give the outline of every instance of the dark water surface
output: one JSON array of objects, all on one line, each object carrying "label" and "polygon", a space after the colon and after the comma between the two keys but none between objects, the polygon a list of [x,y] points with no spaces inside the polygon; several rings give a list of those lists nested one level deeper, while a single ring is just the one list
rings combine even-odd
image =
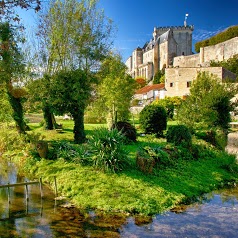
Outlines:
[{"label": "dark water surface", "polygon": [[[238,188],[230,188],[207,194],[200,202],[186,206],[182,206],[169,212],[152,217],[125,217],[119,214],[109,215],[96,215],[93,211],[83,215],[75,208],[69,207],[61,201],[54,200],[54,193],[45,186],[43,188],[44,199],[41,199],[39,185],[28,185],[29,195],[29,200],[25,200],[26,192],[25,187],[20,187],[10,188],[10,204],[8,204],[8,191],[5,187],[0,189],[0,237],[30,237],[34,238],[47,237],[121,237],[129,238],[164,237],[211,237],[215,238],[220,237],[238,237]],[[27,180],[17,175],[14,167],[10,164],[4,164],[0,159],[0,184],[22,182]]]}]

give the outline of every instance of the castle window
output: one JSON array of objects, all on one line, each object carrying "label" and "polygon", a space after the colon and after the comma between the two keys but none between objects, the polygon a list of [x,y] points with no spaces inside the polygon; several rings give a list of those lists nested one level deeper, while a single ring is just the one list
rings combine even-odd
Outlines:
[{"label": "castle window", "polygon": [[170,84],[170,87],[173,87],[174,85],[174,83],[172,81]]},{"label": "castle window", "polygon": [[190,88],[192,83],[191,81],[187,81],[187,88]]}]

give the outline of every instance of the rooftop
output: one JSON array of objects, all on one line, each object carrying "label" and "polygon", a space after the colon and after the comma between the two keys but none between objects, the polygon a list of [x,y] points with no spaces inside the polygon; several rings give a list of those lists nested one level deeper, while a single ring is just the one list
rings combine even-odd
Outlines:
[{"label": "rooftop", "polygon": [[148,85],[136,91],[136,94],[144,94],[150,91],[155,90],[160,90],[165,89],[165,84],[155,84],[151,85]]}]

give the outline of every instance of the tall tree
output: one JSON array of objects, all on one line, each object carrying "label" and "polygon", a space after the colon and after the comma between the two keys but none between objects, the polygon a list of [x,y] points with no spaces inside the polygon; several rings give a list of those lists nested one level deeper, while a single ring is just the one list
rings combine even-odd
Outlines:
[{"label": "tall tree", "polygon": [[118,119],[118,120],[125,121],[129,119],[129,111],[131,99],[135,92],[137,85],[135,80],[130,76],[126,72],[127,69],[120,56],[111,54],[104,60],[98,73],[99,83],[98,89],[97,91],[98,93],[96,105],[99,105],[99,110],[101,113],[106,112],[110,119],[114,122]]},{"label": "tall tree", "polygon": [[203,72],[198,75],[196,80],[194,81],[190,90],[190,94],[180,108],[178,113],[178,117],[181,122],[194,129],[198,128],[203,129],[209,130],[212,128],[213,130],[220,129],[226,133],[229,127],[229,123],[231,119],[230,112],[234,109],[234,105],[230,100],[237,94],[238,90],[237,85],[230,83],[222,83],[221,80],[216,77],[205,72]]},{"label": "tall tree", "polygon": [[[97,9],[97,0],[82,0],[79,2],[76,0],[59,0],[51,2],[48,10],[40,15],[38,31],[39,40],[41,47],[39,52],[40,62],[39,66],[47,76],[49,80],[47,84],[49,83],[51,91],[54,91],[52,87],[58,87],[55,91],[63,89],[53,81],[60,82],[64,85],[63,80],[69,83],[69,87],[65,87],[70,95],[71,92],[76,97],[73,90],[89,97],[88,91],[90,88],[92,71],[96,71],[100,61],[105,57],[112,45],[111,37],[112,31],[112,27],[111,20],[106,18],[103,11]],[[85,138],[84,133],[84,105],[81,110],[74,111],[75,132],[75,142],[82,142]],[[45,113],[54,111],[59,112],[60,105],[53,102],[57,100],[62,101],[61,94],[54,94],[55,100],[51,97],[41,102],[45,102],[44,107],[49,109],[48,111],[44,110]],[[87,102],[88,98],[78,95],[84,102],[80,102],[82,105]],[[77,82],[73,75],[79,72],[81,72]],[[83,130],[81,133],[82,138],[80,140],[77,135],[79,130]],[[53,103],[54,108],[50,108],[49,100]],[[84,87],[83,84],[88,85],[88,88]],[[85,84],[80,80],[85,80]],[[68,99],[66,103],[71,103]],[[48,96],[52,95],[49,91]],[[72,112],[71,108],[68,112]],[[78,89],[75,87],[81,87]]]},{"label": "tall tree", "polygon": [[42,60],[42,63],[46,73],[51,74],[60,70],[65,69],[79,68],[87,70],[97,67],[97,62],[101,60],[112,46],[112,42],[111,37],[113,28],[111,20],[106,17],[103,11],[97,8],[97,4],[98,0],[83,0],[79,1],[75,0],[59,0],[51,2],[49,8],[46,12],[42,12],[39,16],[38,33],[39,39],[41,43],[41,52],[40,56]]},{"label": "tall tree", "polygon": [[24,89],[18,83],[20,79],[24,73],[24,67],[22,55],[19,50],[18,45],[15,39],[16,38],[16,34],[12,28],[9,23],[0,23],[0,54],[1,58],[0,63],[0,80],[3,85],[5,85],[9,101],[11,106],[13,110],[13,118],[15,121],[17,126],[20,133],[25,133],[25,124],[24,120],[23,111],[22,101],[26,93]]},{"label": "tall tree", "polygon": [[26,9],[26,10],[30,9],[34,9],[36,12],[40,10],[41,6],[41,0],[1,0],[0,3],[0,19],[4,21],[11,21],[9,20],[18,21],[19,23],[20,19],[16,12],[15,12],[17,7],[19,7],[22,9]]}]

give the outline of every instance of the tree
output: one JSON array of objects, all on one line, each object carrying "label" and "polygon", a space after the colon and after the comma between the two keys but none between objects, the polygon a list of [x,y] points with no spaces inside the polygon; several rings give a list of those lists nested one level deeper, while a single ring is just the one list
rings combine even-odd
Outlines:
[{"label": "tree", "polygon": [[58,114],[61,115],[65,113],[69,113],[72,115],[74,122],[74,141],[77,143],[81,143],[85,141],[86,137],[84,129],[84,112],[91,94],[91,86],[92,82],[91,81],[93,78],[86,74],[84,70],[78,69],[76,70],[63,70],[53,75],[50,84],[50,103],[53,107],[54,111]]},{"label": "tree", "polygon": [[170,119],[173,119],[174,115],[174,111],[178,109],[182,102],[182,99],[180,97],[177,96],[173,97],[166,97],[163,99],[156,100],[151,103],[157,105],[164,107],[165,108],[167,113],[167,117]]},{"label": "tree", "polygon": [[47,12],[42,12],[40,15],[37,34],[41,45],[39,57],[41,58],[41,63],[48,74],[53,74],[53,73],[66,68],[81,68],[87,70],[95,69],[97,66],[97,62],[102,60],[111,48],[112,42],[110,38],[112,33],[112,21],[105,16],[103,11],[97,9],[97,0],[82,0],[79,2],[76,0],[70,0],[66,1],[60,0],[52,1]]},{"label": "tree", "polygon": [[[59,1],[52,1],[47,12],[42,12],[40,16],[38,28],[39,29],[38,33],[40,45],[38,55],[38,67],[41,67],[48,78],[52,89],[52,85],[58,88],[58,85],[51,81],[59,77],[58,73],[67,72],[75,72],[75,70],[84,70],[84,79],[91,83],[91,72],[96,70],[100,61],[105,57],[112,44],[110,39],[112,30],[111,20],[106,18],[103,12],[97,9],[97,0],[83,0],[79,2],[77,0]],[[49,114],[54,110],[48,102],[50,101],[45,97],[43,108],[44,114],[48,114],[47,118],[51,118]],[[47,85],[43,88],[47,88],[48,81],[43,80]],[[71,93],[71,88],[67,87],[68,91],[69,89]],[[81,88],[86,90],[85,92],[87,95],[87,89]],[[83,122],[83,118],[79,121]],[[80,128],[84,128],[82,124]],[[82,116],[81,110],[79,113]],[[66,79],[68,77],[62,77]]]},{"label": "tree", "polygon": [[57,125],[52,117],[53,117],[53,108],[50,104],[50,95],[49,91],[50,87],[50,83],[51,79],[50,76],[45,74],[44,77],[37,79],[31,78],[33,79],[28,80],[26,87],[27,87],[28,93],[27,97],[28,107],[33,108],[37,110],[42,109],[45,122],[45,129],[50,130],[57,128]]},{"label": "tree", "polygon": [[[129,113],[130,103],[135,91],[136,87],[136,81],[130,76],[126,72],[126,66],[122,61],[120,55],[110,55],[104,60],[98,73],[99,83],[97,91],[97,100],[96,104],[99,106],[101,113],[104,112],[109,116],[110,115],[112,122],[116,122],[118,118],[121,121],[125,121],[129,119]],[[104,108],[104,110],[101,109]]]},{"label": "tree", "polygon": [[181,106],[178,113],[178,118],[180,122],[186,125],[190,128],[195,129],[199,128],[202,129],[209,130],[212,128],[215,130],[221,130],[226,133],[229,127],[229,123],[231,120],[230,113],[234,108],[234,104],[232,104],[231,99],[237,94],[238,90],[236,85],[231,83],[223,83],[216,77],[205,72],[201,72],[203,73],[198,74],[197,79],[193,83],[190,90],[190,94]]},{"label": "tree", "polygon": [[3,83],[0,87],[0,122],[7,122],[12,121],[13,117],[12,119],[12,109],[10,104],[8,98],[5,85]]},{"label": "tree", "polygon": [[153,84],[157,84],[164,83],[165,77],[164,79],[165,71],[163,68],[162,70],[158,70],[154,76],[153,83]]},{"label": "tree", "polygon": [[23,107],[22,103],[26,94],[26,92],[19,83],[21,78],[24,74],[24,67],[22,54],[21,54],[15,39],[17,35],[12,28],[9,23],[0,23],[0,43],[1,47],[0,54],[1,58],[0,63],[0,70],[1,68],[0,76],[1,85],[5,85],[7,96],[8,94],[8,100],[12,108],[12,116],[16,123],[18,129],[20,133],[25,133],[25,129],[26,125],[24,121]]},{"label": "tree", "polygon": [[9,21],[11,20],[18,21],[19,23],[20,19],[19,17],[15,12],[16,8],[19,7],[22,9],[26,9],[26,10],[30,9],[34,9],[36,12],[40,10],[41,6],[41,0],[1,0],[0,3],[0,14],[1,20],[5,20]]},{"label": "tree", "polygon": [[136,80],[136,84],[137,84],[136,88],[139,89],[140,89],[146,86],[146,80],[145,79],[141,77],[138,77],[134,80]]},{"label": "tree", "polygon": [[158,136],[163,136],[163,130],[166,130],[167,124],[167,117],[166,110],[162,107],[157,105],[153,105],[151,104],[146,106],[142,109],[142,110],[139,115],[139,119],[141,127],[144,131],[146,133],[150,134],[152,133],[157,135]]}]

